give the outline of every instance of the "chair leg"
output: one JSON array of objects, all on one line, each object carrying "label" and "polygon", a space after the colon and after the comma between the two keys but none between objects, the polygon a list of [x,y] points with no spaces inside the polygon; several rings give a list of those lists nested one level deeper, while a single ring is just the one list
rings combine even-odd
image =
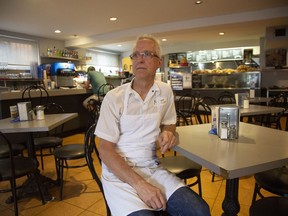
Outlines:
[{"label": "chair leg", "polygon": [[255,183],[254,192],[253,191],[252,205],[256,200],[258,194],[261,198],[265,198],[264,197],[261,193],[260,191],[261,189],[257,183]]},{"label": "chair leg", "polygon": [[200,173],[199,176],[197,176],[198,181],[197,179],[198,182],[198,186],[199,196],[202,197],[202,191],[201,178]]},{"label": "chair leg", "polygon": [[43,155],[43,151],[41,147],[40,150],[40,154],[41,166],[42,172],[44,169],[44,164]]},{"label": "chair leg", "polygon": [[56,170],[57,180],[56,179],[57,183],[58,187],[60,184],[60,160],[55,157],[55,166]]},{"label": "chair leg", "polygon": [[212,182],[216,181],[215,180],[215,173],[213,171],[212,176]]},{"label": "chair leg", "polygon": [[43,205],[45,204],[45,201],[43,191],[41,187],[39,175],[38,173],[35,173],[34,176],[36,179],[36,181],[39,193],[40,193],[40,197]]},{"label": "chair leg", "polygon": [[62,200],[63,196],[63,175],[64,167],[63,169],[64,164],[64,160],[60,160],[60,168],[59,166],[60,174],[60,200]]},{"label": "chair leg", "polygon": [[12,194],[14,202],[14,215],[17,216],[18,216],[18,205],[17,194],[16,187],[16,183],[15,179],[11,179],[10,182],[10,186],[12,190]]}]

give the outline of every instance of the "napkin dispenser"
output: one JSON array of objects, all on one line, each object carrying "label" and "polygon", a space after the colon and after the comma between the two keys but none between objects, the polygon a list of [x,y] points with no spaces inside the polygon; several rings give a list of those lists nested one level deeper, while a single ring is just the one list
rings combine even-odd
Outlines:
[{"label": "napkin dispenser", "polygon": [[31,111],[32,111],[32,107],[31,102],[21,102],[17,103],[17,104],[19,116],[20,121],[32,120]]},{"label": "napkin dispenser", "polygon": [[218,131],[218,136],[222,139],[237,139],[239,134],[239,125],[240,117],[239,108],[237,107],[229,107],[221,106],[219,107],[218,118],[218,128],[217,133]]}]

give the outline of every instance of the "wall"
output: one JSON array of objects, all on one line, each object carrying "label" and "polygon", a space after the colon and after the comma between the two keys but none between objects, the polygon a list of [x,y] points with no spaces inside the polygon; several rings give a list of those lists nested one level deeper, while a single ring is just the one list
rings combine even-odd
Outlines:
[{"label": "wall", "polygon": [[[286,88],[288,87],[288,53],[287,55],[288,47],[288,26],[284,26],[287,30],[286,32],[286,36],[275,36],[275,29],[282,28],[283,26],[276,26],[274,27],[268,27],[266,30],[266,36],[260,39],[261,46],[260,65],[262,69],[261,79],[262,79],[261,84],[263,88],[277,87]],[[283,65],[284,69],[276,69],[272,67],[266,67],[266,52],[269,50],[275,50],[278,49],[286,49],[286,65]]]}]

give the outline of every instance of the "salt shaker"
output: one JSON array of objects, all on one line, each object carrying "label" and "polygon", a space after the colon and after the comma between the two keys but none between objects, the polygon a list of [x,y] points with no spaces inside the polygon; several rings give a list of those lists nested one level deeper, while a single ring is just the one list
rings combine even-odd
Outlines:
[{"label": "salt shaker", "polygon": [[231,139],[236,139],[237,135],[236,126],[234,125],[230,125],[229,129],[229,133],[228,138]]},{"label": "salt shaker", "polygon": [[44,106],[40,105],[38,106],[36,106],[36,112],[37,120],[41,120],[45,119],[44,110]]}]

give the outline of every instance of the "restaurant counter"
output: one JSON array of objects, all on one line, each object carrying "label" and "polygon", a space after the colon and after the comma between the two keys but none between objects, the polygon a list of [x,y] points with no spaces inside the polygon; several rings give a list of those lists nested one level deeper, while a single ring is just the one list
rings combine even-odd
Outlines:
[{"label": "restaurant counter", "polygon": [[[49,96],[49,102],[53,102],[61,105],[67,113],[78,113],[78,117],[70,121],[64,127],[64,135],[67,134],[67,135],[72,134],[79,131],[85,131],[89,115],[88,111],[82,106],[82,102],[88,97],[93,94],[92,90],[82,89],[54,89],[52,90],[48,90]],[[10,117],[10,111],[9,106],[15,105],[19,102],[28,101],[28,99],[22,100],[22,92],[0,92],[0,119]],[[33,92],[31,93],[32,101],[32,105],[37,105],[37,102],[40,101],[39,94]]]},{"label": "restaurant counter", "polygon": [[122,80],[126,78],[122,76],[105,76],[106,82],[113,85],[115,87],[120,86],[122,84]]}]

